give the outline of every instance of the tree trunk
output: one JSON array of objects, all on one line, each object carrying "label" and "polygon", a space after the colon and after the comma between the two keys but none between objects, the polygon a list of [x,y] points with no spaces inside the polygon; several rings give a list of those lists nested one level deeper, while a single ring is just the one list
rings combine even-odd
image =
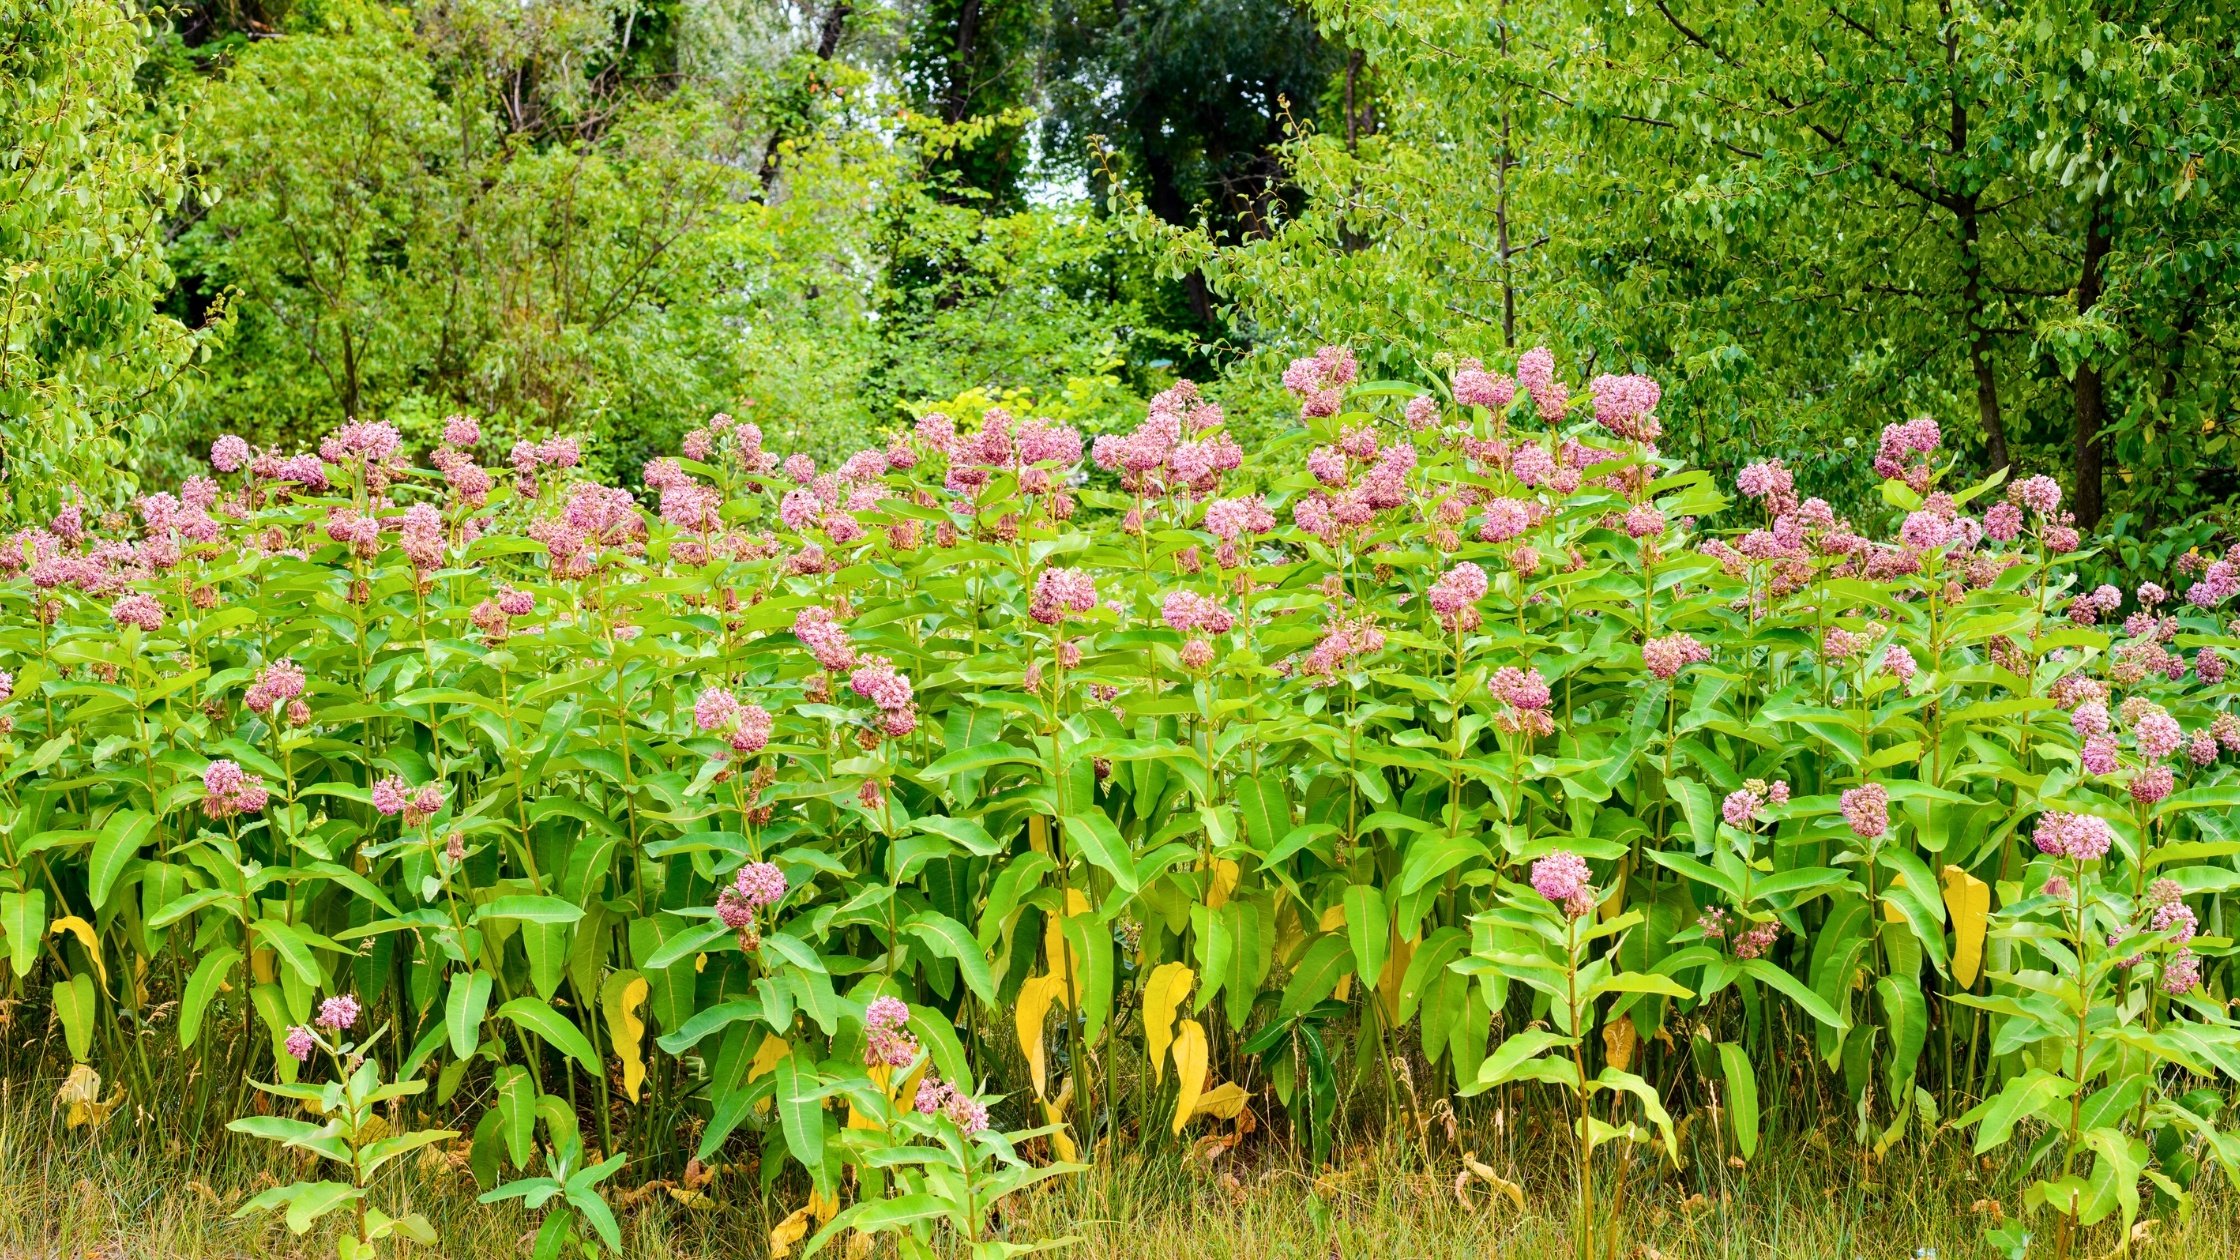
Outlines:
[{"label": "tree trunk", "polygon": [[[758,173],[763,200],[768,202],[780,171],[782,142],[799,131],[802,119],[784,121],[773,130],[767,142]],[[819,63],[828,63],[835,57],[847,17],[852,13],[852,3],[848,0],[836,0],[822,18],[815,55]]]},{"label": "tree trunk", "polygon": [[[2089,530],[2098,524],[2105,512],[2103,477],[2104,462],[2103,433],[2106,416],[2105,386],[2100,372],[2088,356],[2077,365],[2073,378],[2074,422],[2074,474],[2073,501],[2078,527]],[[2077,308],[2079,315],[2090,314],[2102,296],[2104,261],[2112,245],[2112,231],[2105,201],[2096,193],[2087,214],[2082,267],[2077,292]]]},{"label": "tree trunk", "polygon": [[960,123],[970,116],[973,70],[972,66],[982,5],[981,0],[963,0],[959,12],[944,102],[943,117],[950,124]]},{"label": "tree trunk", "polygon": [[1988,472],[1998,472],[2011,464],[1992,357],[1992,335],[1988,313],[1984,308],[1977,199],[1972,195],[1960,201],[1956,211],[1960,224],[1964,283],[1963,302],[1971,332],[1970,353]]}]

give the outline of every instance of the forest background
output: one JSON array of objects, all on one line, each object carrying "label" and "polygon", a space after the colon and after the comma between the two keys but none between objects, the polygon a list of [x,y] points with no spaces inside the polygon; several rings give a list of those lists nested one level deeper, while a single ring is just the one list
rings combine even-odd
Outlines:
[{"label": "forest background", "polygon": [[574,0],[381,7],[350,0],[222,0],[140,12],[107,0],[8,0],[0,72],[0,463],[14,516],[44,514],[68,484],[120,502],[142,478],[174,479],[222,431],[293,448],[351,417],[385,419],[423,440],[454,411],[479,415],[496,435],[579,434],[600,474],[633,470],[715,411],[749,412],[787,448],[842,453],[937,403],[1001,400],[1104,432],[1177,377],[1199,379],[1240,418],[1276,416],[1273,364],[1326,340],[1354,342],[1372,376],[1430,378],[1459,355],[1497,363],[1537,343],[1592,372],[1656,371],[1671,452],[1723,472],[1741,450],[1787,458],[1805,487],[1840,501],[1871,433],[1914,414],[1938,418],[1972,470],[2052,471],[2071,486],[2079,523],[2113,535],[2117,568],[2155,569],[2224,528],[2235,492],[2233,378],[2240,303],[2240,16],[2219,3],[1694,3],[1197,0]]}]

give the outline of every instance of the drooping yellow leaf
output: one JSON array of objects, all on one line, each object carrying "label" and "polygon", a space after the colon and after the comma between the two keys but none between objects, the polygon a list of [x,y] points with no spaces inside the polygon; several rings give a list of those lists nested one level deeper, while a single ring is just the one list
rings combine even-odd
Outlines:
[{"label": "drooping yellow leaf", "polygon": [[1402,983],[1418,943],[1417,937],[1396,938],[1392,942],[1385,964],[1378,979],[1377,993],[1384,1006],[1384,1013],[1389,1024],[1397,1024]]},{"label": "drooping yellow leaf", "polygon": [[1943,870],[1943,897],[1953,925],[1955,944],[1951,965],[1953,979],[1964,989],[1971,987],[1980,973],[1990,902],[1990,887],[1958,866],[1948,865]]},{"label": "drooping yellow leaf", "polygon": [[1622,1072],[1629,1071],[1638,1041],[1638,1032],[1630,1017],[1619,1017],[1604,1025],[1601,1033],[1609,1065]]},{"label": "drooping yellow leaf", "polygon": [[1051,1004],[1062,983],[1053,975],[1031,976],[1022,986],[1014,1007],[1015,1027],[1019,1046],[1030,1067],[1031,1081],[1037,1097],[1047,1096],[1047,1068],[1043,1036],[1044,1022]]},{"label": "drooping yellow leaf", "polygon": [[1044,950],[1051,975],[1057,979],[1053,994],[1056,1001],[1070,1007],[1076,994],[1081,992],[1080,960],[1064,936],[1063,925],[1064,920],[1093,912],[1086,896],[1079,889],[1068,889],[1067,894],[1067,911],[1063,914],[1046,917],[1044,929]]},{"label": "drooping yellow leaf", "polygon": [[1205,1032],[1201,1024],[1193,1019],[1183,1019],[1180,1024],[1172,1049],[1178,1077],[1178,1099],[1170,1128],[1178,1136],[1195,1111],[1203,1090],[1208,1060],[1208,1048]]},{"label": "drooping yellow leaf", "polygon": [[[785,1039],[774,1034],[767,1034],[750,1061],[747,1078],[750,1082],[774,1070],[778,1062],[790,1054],[790,1045]],[[754,1110],[759,1114],[768,1113],[773,1100],[766,1098],[754,1103]]]},{"label": "drooping yellow leaf", "polygon": [[[1322,912],[1318,925],[1319,930],[1325,933],[1345,930],[1346,924],[1345,906],[1341,902],[1332,904]],[[1350,971],[1339,979],[1333,995],[1340,1002],[1350,1000],[1353,977]]]},{"label": "drooping yellow leaf", "polygon": [[1210,1115],[1222,1120],[1234,1121],[1249,1101],[1249,1094],[1237,1082],[1225,1082],[1201,1093],[1193,1109],[1193,1115]]},{"label": "drooping yellow leaf", "polygon": [[1239,864],[1233,860],[1217,858],[1213,860],[1207,892],[1207,904],[1210,909],[1218,910],[1224,906],[1235,888],[1241,876]]},{"label": "drooping yellow leaf", "polygon": [[1029,819],[1029,834],[1030,848],[1034,852],[1047,854],[1050,850],[1050,828],[1049,819],[1042,815],[1031,815]]},{"label": "drooping yellow leaf", "polygon": [[1066,1116],[1073,1094],[1074,1080],[1069,1076],[1063,1083],[1055,1098],[1040,1103],[1047,1124],[1060,1126],[1048,1136],[1052,1150],[1060,1161],[1071,1162],[1078,1158],[1078,1147],[1071,1135]]},{"label": "drooping yellow leaf", "polygon": [[826,1197],[812,1184],[809,1200],[806,1207],[819,1225],[829,1223],[841,1208],[837,1189],[832,1197]]},{"label": "drooping yellow leaf", "polygon": [[1478,1160],[1473,1152],[1467,1152],[1463,1158],[1466,1176],[1473,1176],[1509,1198],[1521,1213],[1526,1205],[1524,1194],[1519,1185],[1498,1175],[1491,1167]]},{"label": "drooping yellow leaf", "polygon": [[609,977],[602,990],[602,1005],[609,1038],[622,1065],[624,1091],[632,1102],[639,1101],[641,1087],[646,1075],[642,1044],[645,1026],[642,1008],[647,999],[650,986],[646,978],[633,971],[618,971]]},{"label": "drooping yellow leaf", "polygon": [[104,1101],[101,1097],[103,1083],[99,1073],[88,1064],[80,1063],[74,1066],[56,1096],[56,1104],[65,1107],[65,1127],[97,1126],[105,1122],[126,1096],[121,1087],[111,1099]]},{"label": "drooping yellow leaf", "polygon": [[106,989],[108,979],[105,964],[93,926],[81,917],[71,915],[56,918],[49,926],[49,934],[59,934],[67,931],[76,937],[92,959],[103,986]]},{"label": "drooping yellow leaf", "polygon": [[277,960],[275,951],[267,946],[253,945],[250,952],[251,975],[257,984],[277,984],[276,964]]},{"label": "drooping yellow leaf", "polygon": [[1147,979],[1143,991],[1146,1049],[1153,1066],[1156,1082],[1163,1084],[1167,1048],[1172,1040],[1175,1012],[1194,984],[1194,971],[1182,962],[1170,962],[1155,968]]},{"label": "drooping yellow leaf", "polygon": [[811,1212],[809,1207],[805,1206],[792,1212],[770,1231],[769,1244],[771,1260],[784,1260],[807,1234],[810,1226]]}]

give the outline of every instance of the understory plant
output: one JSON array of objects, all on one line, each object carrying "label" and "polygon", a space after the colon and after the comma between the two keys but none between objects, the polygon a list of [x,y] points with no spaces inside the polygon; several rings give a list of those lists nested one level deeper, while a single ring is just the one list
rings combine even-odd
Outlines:
[{"label": "understory plant", "polygon": [[[1887,425],[1870,461],[1886,516],[1847,520],[1766,460],[1725,489],[1660,452],[1657,384],[1634,374],[1565,382],[1548,351],[1364,382],[1345,347],[1328,347],[1284,373],[1299,412],[1285,435],[1246,450],[1220,408],[1179,383],[1129,429],[1090,436],[1044,418],[934,410],[832,468],[769,449],[754,424],[717,415],[624,487],[591,480],[565,434],[495,449],[464,415],[419,453],[383,422],[352,422],[306,453],[217,441],[208,472],[107,516],[76,503],[0,548],[0,919],[14,995],[53,1012],[63,1041],[14,1040],[8,1072],[69,1058],[73,1118],[207,1136],[249,1114],[251,1076],[315,1091],[332,1127],[272,1132],[345,1155],[372,1149],[370,1106],[444,1137],[484,1190],[539,1201],[545,1249],[614,1238],[599,1205],[615,1165],[718,1202],[776,1197],[774,1247],[891,1231],[917,1248],[1007,1249],[991,1205],[1119,1150],[1277,1139],[1332,1160],[1342,1124],[1391,1120],[1422,1135],[1500,1115],[1501,1161],[1544,1114],[1576,1144],[1579,1252],[1620,1253],[1635,1148],[1708,1140],[1746,1169],[1768,1127],[1814,1128],[1818,1096],[1838,1097],[1862,1159],[1969,1126],[1986,1150],[2014,1139],[2017,1212],[2071,1253],[2103,1222],[2185,1207],[2201,1168],[2232,1163],[2227,897],[2240,879],[2230,617],[2240,555],[2188,555],[2164,585],[2086,586],[2090,552],[2045,476],[1957,484],[1933,420]],[[392,1033],[343,1050],[314,1015],[343,1001]],[[328,1203],[366,1206],[353,1246],[377,1241],[363,1166]],[[325,1045],[327,1085],[288,1084]]]}]

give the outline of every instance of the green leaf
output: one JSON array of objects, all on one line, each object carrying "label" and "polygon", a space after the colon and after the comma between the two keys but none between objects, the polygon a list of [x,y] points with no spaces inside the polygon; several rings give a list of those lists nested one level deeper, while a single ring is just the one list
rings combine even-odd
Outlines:
[{"label": "green leaf", "polygon": [[2003,1143],[2022,1119],[2036,1114],[2047,1105],[2069,1096],[2077,1087],[2074,1082],[2041,1068],[2033,1068],[2009,1082],[2001,1092],[1960,1117],[1960,1124],[1976,1123],[1979,1127],[1972,1151],[1980,1156]]},{"label": "green leaf", "polygon": [[455,972],[451,975],[445,1005],[445,1026],[455,1057],[463,1061],[471,1058],[480,1046],[479,1031],[492,993],[493,981],[488,973],[476,970],[469,972]]},{"label": "green leaf", "polygon": [[1065,822],[1065,839],[1088,861],[1111,876],[1121,890],[1131,895],[1139,891],[1140,883],[1127,843],[1109,817],[1099,809],[1069,816]]},{"label": "green leaf", "polygon": [[534,1033],[548,1044],[574,1060],[595,1077],[602,1071],[591,1042],[570,1022],[541,999],[525,996],[513,999],[499,1008],[499,1015]]},{"label": "green leaf", "polygon": [[919,778],[936,780],[952,778],[957,775],[1007,764],[1039,765],[1041,758],[1032,751],[1000,742],[992,742],[972,746],[950,753],[917,772]]},{"label": "green leaf", "polygon": [[106,906],[111,891],[155,824],[154,817],[136,809],[120,809],[109,817],[93,847],[87,871],[89,900],[97,909]]},{"label": "green leaf", "polygon": [[36,961],[47,920],[45,915],[46,893],[40,887],[0,894],[0,929],[6,932],[13,970],[18,978],[27,976]]},{"label": "green leaf", "polygon": [[1296,966],[1282,996],[1278,1014],[1279,1021],[1291,1019],[1327,999],[1348,972],[1352,950],[1344,937],[1331,932],[1316,939]]},{"label": "green leaf", "polygon": [[1746,1051],[1734,1042],[1723,1042],[1717,1047],[1727,1092],[1726,1104],[1738,1150],[1745,1161],[1754,1158],[1758,1144],[1760,1122],[1758,1097],[1753,1066]]},{"label": "green leaf", "polygon": [[800,1070],[798,1054],[789,1054],[778,1061],[774,1070],[775,1080],[774,1104],[779,1115],[783,1135],[788,1149],[803,1166],[820,1176],[824,1165],[825,1130],[821,1095],[812,1093]]},{"label": "green leaf", "polygon": [[1379,984],[1389,951],[1391,928],[1382,891],[1373,885],[1355,884],[1347,887],[1343,896],[1346,932],[1353,954],[1357,973],[1365,984],[1373,988]]},{"label": "green leaf", "polygon": [[556,897],[545,896],[514,895],[497,897],[482,906],[476,914],[477,921],[502,919],[544,924],[565,924],[577,922],[585,914],[580,907]]},{"label": "green leaf", "polygon": [[184,988],[179,1011],[179,1035],[182,1048],[191,1048],[199,1035],[199,1028],[220,987],[225,984],[242,955],[234,946],[220,946],[201,957]]},{"label": "green leaf", "polygon": [[74,1062],[84,1062],[90,1052],[98,1009],[98,992],[92,975],[80,972],[70,976],[66,982],[55,985],[50,995],[54,1010],[64,1029],[68,1049]]},{"label": "green leaf", "polygon": [[918,912],[903,924],[904,929],[924,942],[935,954],[955,961],[968,988],[984,1005],[994,1006],[997,994],[996,983],[985,955],[976,938],[953,918],[930,909]]}]

